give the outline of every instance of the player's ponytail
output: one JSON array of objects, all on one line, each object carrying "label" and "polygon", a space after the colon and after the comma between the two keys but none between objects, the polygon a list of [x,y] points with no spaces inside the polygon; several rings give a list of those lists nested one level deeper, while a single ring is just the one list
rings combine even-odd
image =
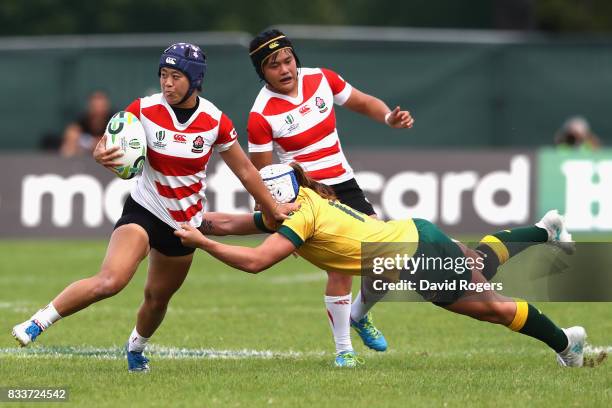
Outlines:
[{"label": "player's ponytail", "polygon": [[331,200],[338,200],[332,188],[313,179],[309,177],[300,165],[296,162],[292,162],[290,165],[294,171],[296,176],[297,181],[299,186],[308,188],[314,191],[323,198]]}]

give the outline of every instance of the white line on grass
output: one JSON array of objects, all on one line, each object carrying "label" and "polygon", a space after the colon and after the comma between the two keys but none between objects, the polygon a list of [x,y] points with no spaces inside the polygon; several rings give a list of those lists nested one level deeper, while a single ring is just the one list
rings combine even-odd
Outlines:
[{"label": "white line on grass", "polygon": [[31,311],[32,307],[30,303],[24,302],[0,302],[0,309],[7,309],[13,312],[23,313],[24,312]]},{"label": "white line on grass", "polygon": [[608,353],[612,353],[612,346],[601,346],[585,345],[584,350],[585,354],[597,354],[603,352]]},{"label": "white line on grass", "polygon": [[[152,345],[147,348],[147,355],[159,359],[298,359],[323,356],[325,352],[307,352],[285,351],[261,350],[246,349],[234,350],[200,349],[194,349],[170,347]],[[22,358],[47,357],[63,358],[68,357],[89,357],[112,360],[125,358],[125,352],[123,347],[100,348],[71,346],[55,347],[47,347],[43,346],[24,349],[16,348],[0,348],[0,357],[7,356]]]},{"label": "white line on grass", "polygon": [[[256,350],[252,349],[225,350],[198,348],[193,349],[151,345],[147,349],[147,355],[157,359],[293,359],[304,359],[324,356],[329,353],[321,351],[309,351],[305,352],[293,351]],[[30,348],[0,348],[0,357],[33,358],[39,357],[48,358],[62,358],[83,357],[110,360],[125,359],[125,352],[123,347],[116,346],[107,348],[101,348],[82,346],[35,346]],[[433,358],[458,355],[469,356],[473,354],[490,354],[497,355],[511,353],[516,355],[516,350],[512,351],[488,348],[481,349],[474,353],[469,353],[464,350],[452,352],[432,352],[413,350],[405,350],[408,358],[412,358],[416,355],[428,356]],[[612,353],[612,346],[600,346],[586,345],[584,349],[585,354]],[[386,351],[386,354],[395,354],[396,350]],[[542,349],[540,353],[544,353],[549,351]]]}]

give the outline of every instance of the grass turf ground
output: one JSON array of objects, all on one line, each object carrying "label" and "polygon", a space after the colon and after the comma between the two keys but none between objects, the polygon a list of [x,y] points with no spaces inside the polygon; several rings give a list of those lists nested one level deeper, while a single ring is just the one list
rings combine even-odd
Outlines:
[{"label": "grass turf ground", "polygon": [[[171,303],[166,319],[152,340],[156,352],[151,361],[152,371],[146,375],[129,374],[120,350],[134,325],[136,311],[141,301],[146,270],[142,266],[125,291],[59,323],[43,335],[26,353],[17,349],[9,330],[51,299],[70,282],[96,272],[104,254],[106,241],[0,241],[0,387],[69,387],[70,406],[163,407],[339,406],[364,407],[404,406],[564,406],[607,407],[612,405],[612,366],[609,362],[594,368],[562,369],[557,366],[552,352],[542,343],[499,327],[452,314],[428,304],[406,303],[381,303],[374,309],[376,325],[384,331],[391,348],[386,354],[367,351],[355,334],[352,341],[367,363],[358,369],[344,370],[332,368],[333,344],[323,305],[324,273],[300,259],[291,259],[256,277],[230,269],[203,253],[198,253],[188,279]],[[561,326],[584,325],[594,346],[612,346],[611,303],[541,303],[537,305]]]}]

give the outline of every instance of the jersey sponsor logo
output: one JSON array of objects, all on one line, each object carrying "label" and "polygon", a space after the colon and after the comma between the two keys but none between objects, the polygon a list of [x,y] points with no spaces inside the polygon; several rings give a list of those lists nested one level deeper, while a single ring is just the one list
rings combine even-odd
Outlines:
[{"label": "jersey sponsor logo", "polygon": [[230,138],[233,140],[237,138],[238,137],[237,132],[234,127],[230,132]]},{"label": "jersey sponsor logo", "polygon": [[165,61],[168,64],[176,65],[176,59],[172,57],[167,57]]},{"label": "jersey sponsor logo", "polygon": [[165,141],[165,131],[157,131],[155,134],[156,141],[152,144],[156,147],[160,149],[164,149],[165,148],[167,144]]},{"label": "jersey sponsor logo", "polygon": [[176,143],[180,143],[185,144],[187,141],[187,139],[185,135],[181,134],[174,134],[173,141]]},{"label": "jersey sponsor logo", "polygon": [[202,136],[197,136],[193,142],[193,145],[192,152],[197,153],[202,153],[203,151],[204,144],[204,140]]},{"label": "jersey sponsor logo", "polygon": [[315,104],[319,110],[320,113],[323,113],[327,111],[328,109],[328,107],[326,107],[325,101],[321,98],[317,96],[315,99]]},{"label": "jersey sponsor logo", "polygon": [[307,105],[304,105],[299,108],[299,110],[300,114],[304,116],[310,112],[311,112],[311,108]]}]

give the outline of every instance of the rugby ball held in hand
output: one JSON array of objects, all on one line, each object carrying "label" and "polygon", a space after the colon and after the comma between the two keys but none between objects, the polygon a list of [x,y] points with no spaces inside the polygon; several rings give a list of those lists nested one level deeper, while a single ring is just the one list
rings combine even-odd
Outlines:
[{"label": "rugby ball held in hand", "polygon": [[145,162],[147,145],[145,132],[143,126],[135,115],[126,111],[119,111],[110,119],[105,131],[106,139],[106,149],[118,146],[124,155],[114,160],[122,164],[112,169],[121,179],[130,179],[141,173]]}]

